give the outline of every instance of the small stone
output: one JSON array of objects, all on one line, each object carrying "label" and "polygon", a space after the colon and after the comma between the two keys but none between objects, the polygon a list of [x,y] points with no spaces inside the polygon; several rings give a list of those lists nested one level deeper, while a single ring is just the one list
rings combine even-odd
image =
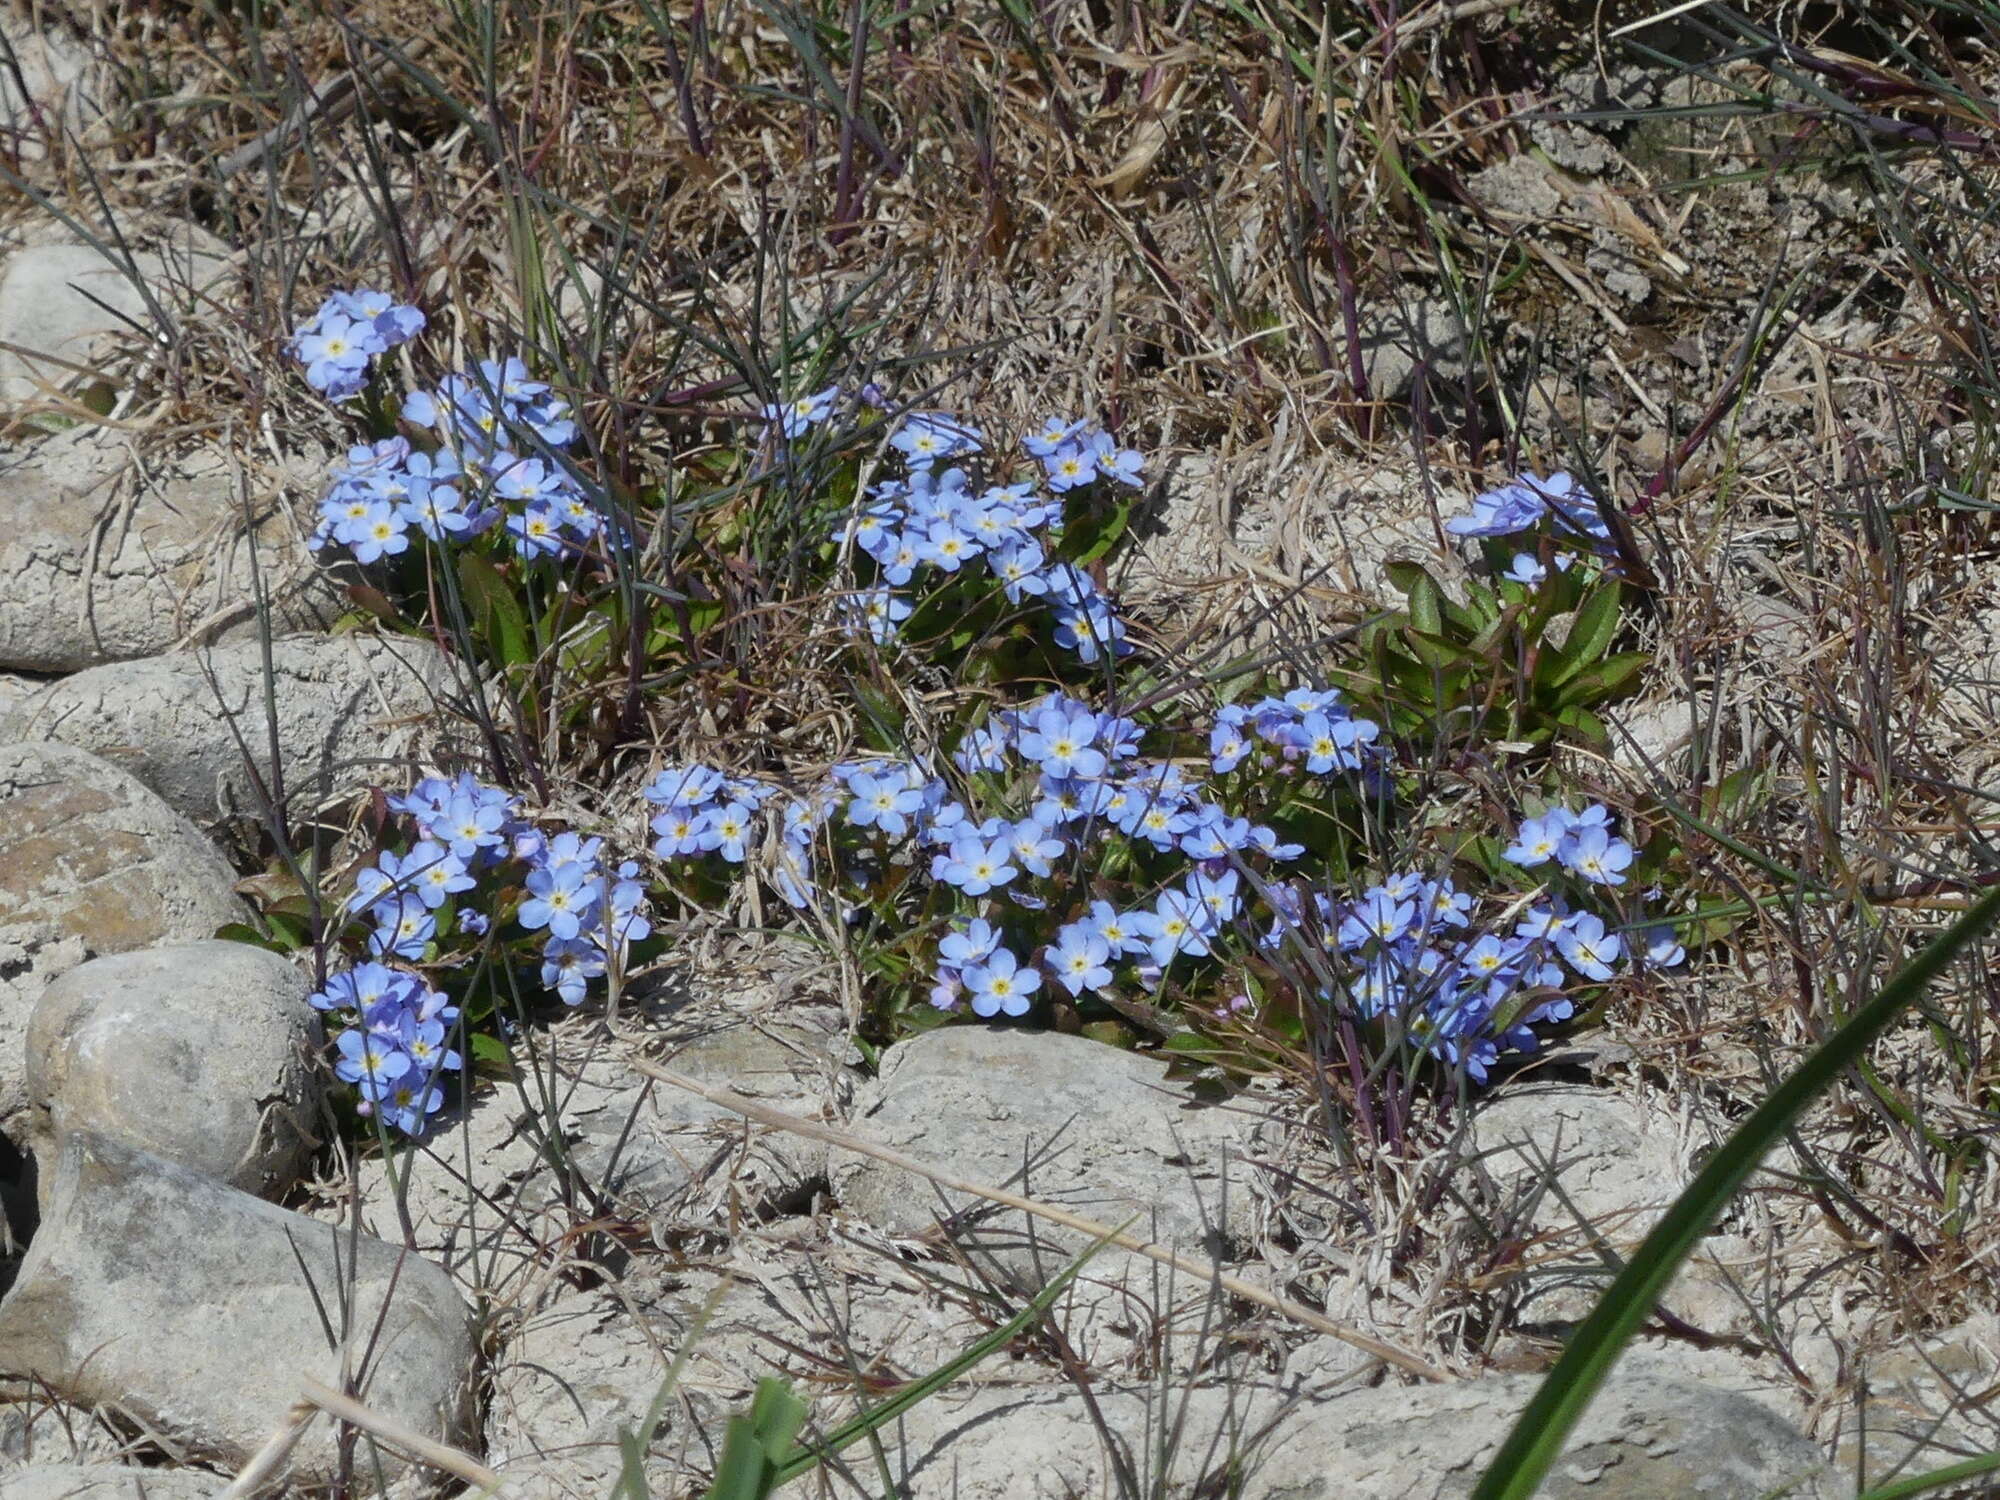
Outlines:
[{"label": "small stone", "polygon": [[[189,1459],[237,1469],[283,1427],[305,1376],[339,1388],[344,1355],[330,1344],[322,1319],[330,1317],[351,1343],[345,1361],[360,1366],[361,1392],[370,1409],[423,1435],[464,1449],[476,1441],[472,1379],[478,1352],[472,1319],[449,1277],[438,1268],[389,1244],[276,1207],[204,1174],[81,1130],[65,1137],[55,1158],[41,1163],[49,1179],[48,1209],[0,1311],[0,1368],[42,1382],[68,1401],[113,1404]],[[340,1472],[335,1424],[322,1419],[308,1428],[289,1460],[293,1485],[325,1484]],[[359,1485],[372,1490],[377,1467],[392,1480],[412,1467],[408,1460],[363,1438],[353,1470]]]},{"label": "small stone", "polygon": [[[300,635],[273,641],[268,697],[263,646],[255,640],[94,667],[48,685],[0,717],[0,740],[56,740],[102,755],[127,769],[188,818],[205,825],[233,817],[263,818],[257,783],[275,790],[271,755],[274,706],[279,770],[289,806],[306,810],[372,785],[406,786],[421,731],[450,689],[450,663],[432,643],[410,637]],[[254,782],[243,760],[246,748],[257,771]]]},{"label": "small stone", "polygon": [[1611,747],[1611,761],[1643,778],[1658,773],[1670,773],[1695,740],[1696,714],[1692,704],[1682,697],[1628,708],[1617,714]]},{"label": "small stone", "polygon": [[129,952],[161,943],[211,937],[220,926],[245,919],[246,910],[233,890],[235,873],[201,834],[130,775],[87,753],[68,746],[0,743],[0,1059],[0,1122],[17,1114],[27,1102],[20,1062],[31,1008],[48,982],[91,956]]},{"label": "small stone", "polygon": [[1408,396],[1415,385],[1420,366],[1431,381],[1455,380],[1464,374],[1468,338],[1458,313],[1446,302],[1427,298],[1403,303],[1365,307],[1358,321],[1358,334],[1370,400],[1395,401]]},{"label": "small stone", "polygon": [[92,959],[60,977],[43,992],[30,1020],[27,1043],[28,1132],[46,1157],[56,1136],[78,1129],[94,1131],[210,1175],[257,1196],[276,1199],[293,1187],[313,1147],[324,1072],[314,1059],[319,1030],[305,975],[278,955],[243,943],[211,940]]}]

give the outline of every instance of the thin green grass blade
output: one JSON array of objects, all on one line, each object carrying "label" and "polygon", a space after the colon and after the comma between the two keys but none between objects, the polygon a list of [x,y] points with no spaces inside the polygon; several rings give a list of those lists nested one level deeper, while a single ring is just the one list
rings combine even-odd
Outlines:
[{"label": "thin green grass blade", "polygon": [[1949,1466],[1906,1478],[1866,1492],[1856,1500],[1901,1500],[2000,1470],[2000,1453],[1987,1453]]},{"label": "thin green grass blade", "polygon": [[1716,1153],[1652,1231],[1577,1332],[1520,1417],[1472,1496],[1474,1500],[1531,1500],[1574,1427],[1631,1337],[1651,1314],[1683,1259],[1793,1120],[1863,1052],[1966,946],[1990,929],[2000,914],[2000,890],[1989,892],[1929,944],[1782,1082]]}]

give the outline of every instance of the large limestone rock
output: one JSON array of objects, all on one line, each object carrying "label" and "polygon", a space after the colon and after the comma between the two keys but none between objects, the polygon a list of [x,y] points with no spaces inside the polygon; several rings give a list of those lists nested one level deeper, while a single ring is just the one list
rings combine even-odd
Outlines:
[{"label": "large limestone rock", "polygon": [[247,513],[239,492],[240,471],[217,449],[140,457],[125,438],[81,427],[0,453],[0,669],[55,673],[161,653],[191,636],[205,640],[255,625],[252,551],[279,630],[313,628],[333,618],[339,603],[310,555],[280,486],[259,470],[249,474]]},{"label": "large limestone rock", "polygon": [[1639,1099],[1600,1088],[1527,1083],[1515,1084],[1478,1102],[1471,1115],[1465,1154],[1477,1162],[1477,1175],[1466,1184],[1481,1212],[1538,1236],[1536,1250],[1519,1269],[1513,1316],[1521,1324],[1558,1328],[1585,1318],[1613,1275],[1600,1248],[1602,1241],[1627,1249],[1637,1244],[1690,1179],[1684,1143],[1664,1112],[1648,1112]]},{"label": "large limestone rock", "polygon": [[[1229,1260],[1229,1225],[1241,1225],[1250,1210],[1247,1164],[1232,1158],[1247,1148],[1251,1124],[1241,1114],[1197,1106],[1167,1081],[1164,1062],[1073,1036],[1001,1026],[950,1026],[899,1044],[885,1052],[879,1080],[858,1097],[854,1133],[968,1180],[1005,1187],[1117,1228],[1132,1219],[1128,1232],[1200,1258]],[[836,1151],[831,1174],[832,1193],[846,1208],[893,1235],[920,1236],[944,1216],[1022,1274],[1046,1278],[1089,1243],[1087,1237],[957,1194],[940,1195],[931,1185],[880,1161]],[[1112,1251],[1092,1266],[1092,1277],[1111,1277],[1124,1256]]]},{"label": "large limestone rock", "polygon": [[1529,1084],[1507,1088],[1480,1102],[1471,1115],[1470,1145],[1494,1180],[1518,1196],[1535,1231],[1583,1240],[1592,1229],[1621,1244],[1639,1240],[1690,1179],[1684,1147],[1671,1120],[1662,1113],[1649,1114],[1638,1101],[1597,1088]]},{"label": "large limestone rock", "polygon": [[[584,1071],[570,1110],[572,1161],[624,1207],[661,1220],[703,1215],[733,1203],[763,1211],[798,1203],[825,1175],[829,1152],[822,1142],[746,1123],[743,1117],[671,1086],[636,1078],[614,1058]],[[825,1118],[842,1087],[837,1058],[847,1045],[845,1015],[833,1004],[814,1004],[767,983],[754,993],[699,1007],[659,1022],[652,1041],[662,1062],[684,1075],[808,1118]]]},{"label": "large limestone rock", "polygon": [[[406,1183],[409,1230],[415,1246],[470,1283],[491,1283],[491,1235],[503,1219],[512,1227],[562,1220],[580,1188],[617,1213],[648,1219],[662,1230],[726,1213],[762,1213],[796,1206],[824,1177],[828,1150],[818,1143],[756,1125],[685,1092],[636,1077],[623,1050],[604,1046],[598,1020],[587,1011],[558,1020],[516,1056],[524,1077],[543,1080],[482,1091],[395,1164]],[[818,1117],[837,1104],[843,1082],[832,1054],[845,1044],[845,1017],[837,1006],[813,1003],[782,984],[745,979],[742,990],[726,999],[708,995],[673,1015],[663,1015],[641,995],[626,994],[623,1014],[647,1013],[649,1042],[674,1069],[796,1113]],[[364,1224],[387,1236],[402,1234],[393,1181],[379,1157],[367,1157],[356,1166]],[[562,1149],[544,1151],[543,1086],[548,1089]]]},{"label": "large limestone rock", "polygon": [[[1538,1493],[1545,1500],[1765,1500],[1780,1493],[1794,1500],[1845,1500],[1853,1489],[1826,1465],[1818,1446],[1760,1404],[1743,1396],[1680,1377],[1641,1358],[1627,1358],[1609,1376]],[[1324,1420],[1281,1428],[1254,1474],[1251,1491],[1270,1500],[1462,1500],[1470,1493],[1539,1383],[1539,1376],[1512,1376],[1413,1388],[1383,1387],[1342,1398]]]},{"label": "large limestone rock", "polygon": [[130,775],[81,750],[61,745],[0,743],[0,1060],[0,1122],[18,1113],[27,1101],[20,1070],[25,1032],[32,1006],[50,980],[94,955],[124,953],[161,943],[210,937],[219,926],[245,919],[230,867],[199,832]]},{"label": "large limestone rock", "polygon": [[[471,1384],[477,1352],[472,1318],[447,1274],[388,1244],[269,1205],[199,1172],[81,1130],[68,1136],[52,1163],[48,1210],[0,1310],[0,1367],[81,1404],[114,1403],[186,1458],[236,1469],[284,1426],[304,1375],[338,1388],[344,1360],[363,1369],[361,1397],[371,1409],[428,1437],[464,1448],[476,1440]],[[294,1485],[325,1484],[340,1470],[335,1425],[322,1421],[309,1426],[292,1456],[289,1474]],[[353,1469],[360,1485],[371,1488],[378,1461],[365,1439]],[[410,1466],[383,1448],[380,1470],[392,1480]]]},{"label": "large limestone rock", "polygon": [[23,1389],[11,1382],[0,1388],[0,1475],[26,1465],[47,1466],[113,1462],[130,1449],[129,1435],[115,1430],[107,1414],[73,1406],[42,1391]]},{"label": "large limestone rock", "polygon": [[[407,637],[301,635],[273,641],[268,697],[263,646],[256,640],[95,667],[41,688],[10,711],[0,711],[0,739],[59,741],[101,754],[133,773],[183,815],[204,824],[233,816],[263,817],[257,783],[275,789],[271,749],[275,737],[283,789],[294,810],[374,784],[404,785],[409,778],[406,763],[441,698],[450,696],[450,663],[431,643]],[[243,760],[246,748],[257,770],[254,781]]]},{"label": "large limestone rock", "polygon": [[103,246],[79,243],[32,245],[14,252],[0,271],[0,403],[37,403],[57,391],[88,381],[122,344],[172,336],[172,319],[199,315],[199,299],[214,295],[229,270],[225,250],[212,237],[188,224],[168,228],[153,248],[138,248],[122,230],[103,236]]},{"label": "large limestone rock", "polygon": [[31,1016],[27,1041],[27,1087],[37,1156],[50,1156],[57,1136],[80,1128],[140,1147],[262,1197],[275,1198],[290,1190],[314,1145],[324,1070],[314,1062],[319,1030],[305,975],[275,953],[240,943],[210,940],[96,958],[64,974],[44,991]]}]

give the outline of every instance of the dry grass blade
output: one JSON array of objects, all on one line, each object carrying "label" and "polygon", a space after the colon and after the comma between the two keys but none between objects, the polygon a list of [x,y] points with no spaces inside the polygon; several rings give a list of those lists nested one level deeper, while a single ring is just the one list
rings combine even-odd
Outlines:
[{"label": "dry grass blade", "polygon": [[1320,1333],[1327,1334],[1413,1375],[1435,1382],[1453,1381],[1454,1375],[1411,1352],[1330,1319],[1312,1309],[1223,1272],[1220,1268],[1055,1206],[955,1176],[898,1151],[862,1139],[849,1132],[763,1105],[725,1089],[716,1088],[639,1058],[632,1065],[642,1073],[760,1123],[866,1155],[956,1191],[967,1193],[1084,1233],[1221,1287],[1229,1294],[1263,1306]]},{"label": "dry grass blade", "polygon": [[499,1500],[511,1500],[502,1476],[465,1452],[422,1435],[398,1421],[370,1410],[365,1405],[310,1377],[301,1377],[300,1384],[305,1400],[327,1412],[330,1416],[366,1431],[385,1444],[480,1487],[481,1493]]}]

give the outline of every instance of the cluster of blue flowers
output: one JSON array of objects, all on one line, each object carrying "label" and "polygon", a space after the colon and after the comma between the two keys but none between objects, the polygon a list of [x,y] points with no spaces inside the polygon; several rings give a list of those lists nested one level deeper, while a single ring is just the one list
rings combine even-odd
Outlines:
[{"label": "cluster of blue flowers", "polygon": [[[1374,772],[1378,725],[1354,715],[1335,691],[1304,689],[1220,712],[1209,732],[1214,789],[1175,761],[1144,759],[1139,724],[1058,694],[998,714],[966,735],[953,754],[956,781],[913,759],[847,762],[803,795],[742,780],[705,766],[672,766],[653,779],[655,850],[664,860],[750,863],[773,830],[770,857],[756,860],[780,896],[801,908],[826,889],[843,912],[890,865],[914,863],[930,881],[905,893],[922,910],[948,909],[930,973],[930,1004],[987,1018],[1027,1016],[1044,994],[1157,992],[1177,962],[1258,954],[1275,963],[1288,944],[1310,943],[1333,957],[1338,980],[1320,996],[1358,1021],[1393,1025],[1408,1043],[1481,1081],[1502,1050],[1533,1050],[1536,1025],[1570,1018],[1575,984],[1608,981],[1632,956],[1625,938],[1559,891],[1481,923],[1472,896],[1447,880],[1402,873],[1348,899],[1268,873],[1305,851],[1220,801],[1258,776],[1299,791],[1298,778]],[[1553,809],[1524,822],[1506,857],[1525,868],[1552,861],[1582,891],[1621,884],[1635,856],[1603,806]],[[1081,908],[1059,909],[1066,892],[1084,886],[1087,847],[1111,843],[1086,864],[1145,870],[1141,901],[1119,904],[1095,894]],[[1677,964],[1683,956],[1663,929],[1642,933],[1638,945],[1653,966]],[[1012,806],[1014,815],[978,814],[967,799]]]},{"label": "cluster of blue flowers", "polygon": [[1109,434],[1087,420],[1052,417],[1043,427],[1023,440],[1024,449],[1041,461],[1049,488],[1061,493],[1105,477],[1135,486],[1142,483],[1143,456],[1133,450],[1119,448]]},{"label": "cluster of blue flowers", "polygon": [[[1515,911],[1509,932],[1475,921],[1473,897],[1446,880],[1403,872],[1344,902],[1319,891],[1273,890],[1279,913],[1261,943],[1272,951],[1312,933],[1326,952],[1340,956],[1338,994],[1322,995],[1356,1018],[1392,1022],[1408,1041],[1482,1082],[1502,1050],[1535,1051],[1534,1025],[1568,1020],[1576,1011],[1567,989],[1575,982],[1608,982],[1633,955],[1626,938],[1608,928],[1601,914],[1573,909],[1560,894]],[[1525,822],[1503,857],[1526,868],[1559,859],[1563,868],[1590,885],[1618,884],[1634,856],[1630,845],[1612,835],[1609,809],[1594,804],[1579,814],[1560,808]],[[1641,928],[1634,942],[1652,968],[1674,967],[1686,957],[1666,927]]]},{"label": "cluster of blue flowers", "polygon": [[757,815],[768,794],[766,787],[749,779],[730,777],[707,766],[670,767],[659,772],[645,787],[644,796],[664,810],[650,822],[656,837],[654,852],[663,860],[713,852],[729,863],[742,864],[756,833]]},{"label": "cluster of blue flowers", "polygon": [[392,1127],[409,1136],[421,1135],[444,1100],[439,1078],[462,1067],[461,1055],[450,1046],[450,1035],[461,1012],[416,973],[371,960],[329,976],[324,988],[308,998],[320,1010],[354,1016],[355,1021],[337,1037],[335,1073],[358,1090],[364,1109],[376,1112]]},{"label": "cluster of blue flowers", "polygon": [[[1112,987],[1115,969],[1129,960],[1139,982],[1154,988],[1177,957],[1200,957],[1242,910],[1247,861],[1293,861],[1304,851],[1267,826],[1232,813],[1174,761],[1141,759],[1143,732],[1136,721],[1057,694],[1003,712],[967,735],[952,757],[962,779],[1014,813],[979,815],[936,770],[913,761],[844,762],[805,795],[754,790],[708,767],[673,767],[656,777],[646,794],[665,810],[653,819],[656,852],[669,861],[715,854],[736,865],[749,858],[747,840],[718,841],[718,816],[753,835],[765,826],[751,815],[774,795],[783,798],[776,843],[763,867],[779,895],[797,908],[811,904],[826,881],[859,885],[886,861],[913,859],[968,921],[943,936],[930,999],[941,1010],[967,1003],[975,1015],[1025,1015],[1045,979],[1075,996]],[[1314,777],[1357,768],[1378,727],[1352,716],[1332,692],[1304,692],[1247,708],[1242,722],[1259,726],[1270,760]],[[1010,916],[1022,931],[1047,927],[1048,891],[1091,843],[1111,840],[1174,871],[1142,906],[1122,911],[1099,899],[1085,916],[1056,927],[1043,945],[1005,936]],[[1333,723],[1347,726],[1342,752],[1318,755],[1320,733]]]},{"label": "cluster of blue flowers", "polygon": [[1365,771],[1371,767],[1370,748],[1380,736],[1378,723],[1351,715],[1339,694],[1330,690],[1296,689],[1279,698],[1267,698],[1254,706],[1226,705],[1218,711],[1209,739],[1212,769],[1217,775],[1233,772],[1254,754],[1258,770],[1278,761],[1301,761],[1306,771],[1318,775],[1339,771]]},{"label": "cluster of blue flowers", "polygon": [[398,304],[385,292],[361,289],[332,293],[312,317],[293,332],[290,350],[304,366],[307,382],[332,400],[345,400],[365,389],[376,357],[416,336],[425,327],[425,315],[413,306]]},{"label": "cluster of blue flowers", "polygon": [[1607,808],[1593,804],[1579,813],[1554,806],[1539,817],[1523,820],[1514,842],[1504,851],[1503,858],[1526,869],[1555,861],[1567,871],[1594,885],[1622,885],[1635,856],[1631,845],[1612,833],[1612,816]]},{"label": "cluster of blue flowers", "polygon": [[[350,449],[320,505],[321,519],[310,541],[315,548],[339,541],[363,564],[405,551],[412,528],[435,543],[470,540],[503,521],[516,554],[529,559],[576,549],[600,531],[603,521],[592,492],[556,454],[578,436],[567,407],[541,383],[529,380],[521,360],[480,361],[475,374],[448,376],[435,391],[412,391],[402,404],[403,419],[436,434],[436,446],[426,451],[401,435]],[[522,434],[550,456],[525,458],[507,445]]]},{"label": "cluster of blue flowers", "polygon": [[543,988],[571,1006],[582,1004],[589,985],[652,931],[639,866],[629,861],[607,870],[600,839],[564,832],[551,836],[523,817],[518,799],[463,772],[453,779],[427,777],[388,805],[408,819],[415,838],[404,852],[385,851],[356,877],[346,910],[371,924],[365,941],[371,960],[332,976],[313,1004],[354,1018],[336,1042],[338,1076],[358,1087],[364,1104],[405,1134],[417,1135],[443,1101],[437,1079],[463,1065],[445,1037],[459,1013],[407,966],[431,962],[444,938],[485,933],[498,889],[517,876],[525,893],[514,918],[524,932],[542,935],[540,976]]},{"label": "cluster of blue flowers", "polygon": [[[877,483],[867,491],[865,507],[834,530],[833,538],[869,559],[872,582],[846,601],[850,626],[881,645],[894,640],[915,607],[906,591],[922,570],[949,579],[978,564],[999,583],[1008,601],[1019,606],[1031,598],[1043,601],[1055,617],[1055,641],[1085,664],[1133,650],[1111,603],[1088,573],[1052,555],[1063,511],[1060,503],[1036,494],[1033,482],[977,486],[964,466],[936,466],[981,453],[985,437],[978,428],[938,412],[907,415],[889,443],[906,461],[907,477]],[[1049,488],[1061,494],[1104,476],[1139,484],[1141,455],[1114,447],[1108,436],[1080,421],[1054,421],[1023,445],[1042,460]]]},{"label": "cluster of blue flowers", "polygon": [[[403,422],[428,434],[422,446],[401,435],[354,447],[334,467],[310,544],[316,550],[338,542],[364,565],[408,551],[412,529],[434,543],[469,541],[502,523],[514,550],[522,558],[552,557],[575,551],[604,529],[604,516],[594,490],[563,456],[579,435],[568,405],[533,378],[520,358],[478,361],[470,370],[445,377],[434,390],[409,391],[399,407]],[[292,340],[293,355],[306,363],[308,382],[336,397],[353,394],[365,386],[373,354],[414,336],[425,324],[420,310],[394,304],[381,292],[336,293]]]},{"label": "cluster of blue flowers", "polygon": [[[1547,524],[1555,540],[1601,554],[1612,539],[1597,498],[1569,473],[1559,472],[1546,478],[1526,475],[1474,497],[1471,513],[1446,520],[1445,530],[1464,537],[1484,539],[1512,537]],[[1516,552],[1502,577],[1532,587],[1547,578],[1548,567],[1535,553]],[[1552,554],[1555,568],[1565,570],[1574,563],[1576,553],[1559,549]]]}]

